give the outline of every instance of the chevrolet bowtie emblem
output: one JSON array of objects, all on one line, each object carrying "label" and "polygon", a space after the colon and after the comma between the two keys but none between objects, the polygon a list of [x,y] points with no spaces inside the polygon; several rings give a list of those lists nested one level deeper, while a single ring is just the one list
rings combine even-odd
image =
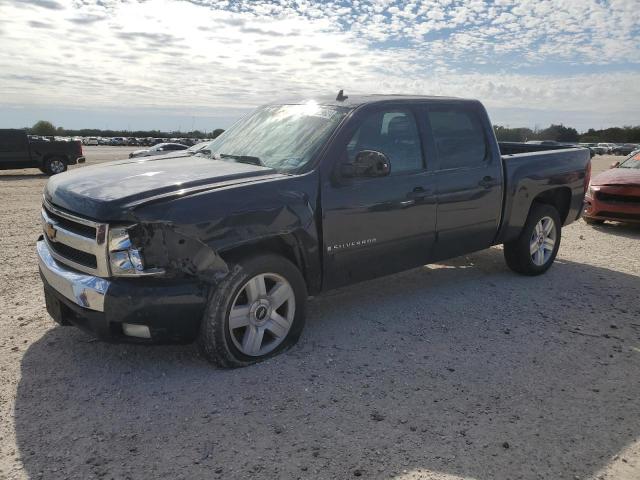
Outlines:
[{"label": "chevrolet bowtie emblem", "polygon": [[50,241],[55,241],[57,231],[54,225],[54,224],[47,222],[45,228],[45,233]]}]

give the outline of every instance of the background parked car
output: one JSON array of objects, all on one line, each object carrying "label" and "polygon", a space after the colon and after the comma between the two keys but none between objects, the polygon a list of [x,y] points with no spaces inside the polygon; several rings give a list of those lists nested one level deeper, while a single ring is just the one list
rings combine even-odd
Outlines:
[{"label": "background parked car", "polygon": [[607,220],[626,222],[640,222],[640,149],[630,155],[622,162],[616,162],[611,169],[601,173],[592,178],[585,197],[585,206],[582,218],[589,224],[600,224]]},{"label": "background parked car", "polygon": [[94,145],[95,146],[99,145],[99,143],[98,138],[94,137],[88,137],[84,139],[84,144],[88,146]]},{"label": "background parked car", "polygon": [[149,156],[164,155],[173,152],[183,150],[187,150],[188,146],[176,143],[160,143],[148,149],[138,150],[133,152],[129,154],[129,158],[133,158]]},{"label": "background parked car", "polygon": [[599,155],[603,155],[607,153],[607,149],[603,147],[599,147],[596,143],[580,143],[579,145],[586,148],[589,148],[594,154]]},{"label": "background parked car", "polygon": [[80,141],[54,140],[43,140],[35,136],[28,136],[25,130],[15,129],[0,129],[0,170],[7,169],[38,168],[47,175],[53,175],[67,171],[67,166],[85,162]]},{"label": "background parked car", "polygon": [[603,148],[606,149],[606,153],[611,154],[613,150],[616,146],[616,144],[612,143],[598,143],[598,146]]},{"label": "background parked car", "polygon": [[612,153],[616,155],[625,155],[625,156],[630,154],[637,149],[638,149],[638,145],[632,144],[619,144],[613,148]]}]

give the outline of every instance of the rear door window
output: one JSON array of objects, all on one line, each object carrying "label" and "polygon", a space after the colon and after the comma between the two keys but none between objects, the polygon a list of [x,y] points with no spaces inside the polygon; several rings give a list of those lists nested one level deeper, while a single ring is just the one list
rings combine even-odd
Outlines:
[{"label": "rear door window", "polygon": [[487,145],[482,124],[476,112],[466,107],[452,105],[454,106],[442,106],[428,107],[427,115],[430,125],[441,170],[460,168],[469,168],[482,166],[488,157],[487,152]]}]

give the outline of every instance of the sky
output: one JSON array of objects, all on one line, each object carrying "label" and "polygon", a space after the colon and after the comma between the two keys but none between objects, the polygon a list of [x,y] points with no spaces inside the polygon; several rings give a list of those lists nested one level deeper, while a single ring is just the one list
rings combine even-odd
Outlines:
[{"label": "sky", "polygon": [[346,94],[371,93],[396,93],[455,96],[482,100],[495,125],[541,127],[558,122],[580,129],[640,124],[640,0],[355,0],[351,1],[271,0],[0,0],[0,128],[23,127],[43,118],[66,128],[90,128],[183,130],[225,128],[258,105],[284,99],[332,95],[342,88]]}]

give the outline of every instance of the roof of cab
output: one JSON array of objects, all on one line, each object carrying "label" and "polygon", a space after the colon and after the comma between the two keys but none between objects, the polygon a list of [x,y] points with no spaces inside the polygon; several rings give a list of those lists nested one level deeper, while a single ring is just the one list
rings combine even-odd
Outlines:
[{"label": "roof of cab", "polygon": [[413,102],[424,101],[455,101],[476,102],[477,100],[456,97],[436,96],[409,95],[399,94],[380,94],[350,95],[345,91],[346,100],[337,100],[335,96],[325,96],[289,99],[289,101],[273,102],[276,104],[302,104],[310,101],[314,101],[321,105],[340,106],[350,108],[354,108],[364,104],[379,103],[391,101]]}]

